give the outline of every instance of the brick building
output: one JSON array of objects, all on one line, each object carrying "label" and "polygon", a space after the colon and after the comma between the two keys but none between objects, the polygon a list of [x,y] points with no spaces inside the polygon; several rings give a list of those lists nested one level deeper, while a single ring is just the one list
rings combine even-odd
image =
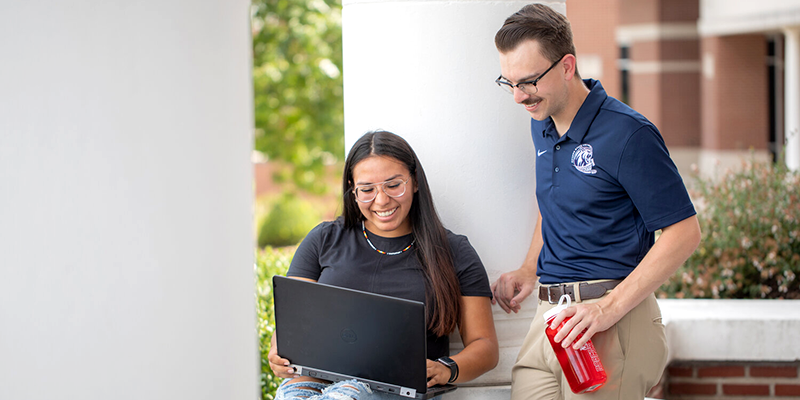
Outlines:
[{"label": "brick building", "polygon": [[800,163],[800,146],[797,135],[800,106],[798,99],[798,30],[800,26],[800,0],[769,0],[754,2],[738,0],[570,0],[566,2],[568,16],[573,23],[581,76],[601,79],[608,93],[626,102],[657,125],[684,176],[692,164],[697,164],[705,174],[729,166],[734,167],[753,150],[757,158],[778,160],[786,147],[787,163],[796,169]]}]

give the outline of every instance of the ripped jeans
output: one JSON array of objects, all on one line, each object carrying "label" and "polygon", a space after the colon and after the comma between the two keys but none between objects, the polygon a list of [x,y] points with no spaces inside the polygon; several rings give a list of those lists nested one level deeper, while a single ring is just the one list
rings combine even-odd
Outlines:
[{"label": "ripped jeans", "polygon": [[[292,379],[286,379],[281,384],[276,392],[275,400],[399,400],[405,398],[400,396],[381,392],[374,392],[366,385],[355,380],[350,380],[329,384],[310,381],[288,383]],[[441,400],[441,396],[437,396],[434,400]]]}]

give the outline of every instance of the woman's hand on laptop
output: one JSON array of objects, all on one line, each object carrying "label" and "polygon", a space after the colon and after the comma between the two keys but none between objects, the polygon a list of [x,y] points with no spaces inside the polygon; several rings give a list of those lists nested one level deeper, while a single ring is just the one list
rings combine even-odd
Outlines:
[{"label": "woman's hand on laptop", "polygon": [[287,359],[280,357],[277,353],[277,349],[275,336],[273,335],[269,352],[268,353],[268,359],[269,365],[275,376],[282,378],[294,378],[299,376],[296,372],[293,367],[289,367],[290,361]]},{"label": "woman's hand on laptop", "polygon": [[432,387],[436,385],[443,385],[447,384],[450,378],[451,374],[451,370],[440,362],[428,359],[426,360],[427,366],[427,387]]}]

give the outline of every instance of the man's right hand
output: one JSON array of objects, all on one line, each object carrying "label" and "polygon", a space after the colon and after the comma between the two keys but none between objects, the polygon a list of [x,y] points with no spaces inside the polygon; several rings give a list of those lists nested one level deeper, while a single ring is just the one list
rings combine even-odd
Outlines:
[{"label": "man's right hand", "polygon": [[533,292],[537,279],[535,269],[531,271],[525,268],[520,269],[502,274],[499,279],[490,286],[493,294],[492,303],[499,304],[504,311],[508,313],[512,312],[517,313],[521,307],[520,303]]}]

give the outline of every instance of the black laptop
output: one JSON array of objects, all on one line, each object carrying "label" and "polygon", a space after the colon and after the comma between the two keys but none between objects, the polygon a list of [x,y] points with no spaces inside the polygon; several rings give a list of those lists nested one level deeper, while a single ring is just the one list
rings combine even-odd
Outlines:
[{"label": "black laptop", "polygon": [[366,384],[374,391],[390,393],[409,398],[428,399],[456,389],[455,385],[443,385],[427,388],[426,359],[426,328],[424,303],[279,276],[273,279],[276,329],[278,353],[292,363],[298,374],[330,381],[356,379]]}]

